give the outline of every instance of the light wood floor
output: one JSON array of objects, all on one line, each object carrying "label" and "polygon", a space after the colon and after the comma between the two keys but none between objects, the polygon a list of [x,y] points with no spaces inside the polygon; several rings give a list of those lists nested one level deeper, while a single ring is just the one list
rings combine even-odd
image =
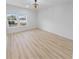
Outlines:
[{"label": "light wood floor", "polygon": [[69,40],[65,38],[52,34],[41,30],[35,29],[36,30],[25,31],[20,33],[8,34],[7,37],[7,59],[72,59],[72,52],[73,54],[72,50],[72,46],[73,44],[72,40]]}]

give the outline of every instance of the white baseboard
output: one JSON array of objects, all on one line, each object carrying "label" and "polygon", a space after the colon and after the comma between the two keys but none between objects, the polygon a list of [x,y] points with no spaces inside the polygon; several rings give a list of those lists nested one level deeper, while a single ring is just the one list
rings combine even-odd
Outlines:
[{"label": "white baseboard", "polygon": [[24,31],[36,28],[37,27],[33,26],[31,27],[18,27],[12,28],[8,28],[6,31],[8,34],[11,33],[21,32]]},{"label": "white baseboard", "polygon": [[52,34],[54,34],[61,37],[71,40],[74,40],[70,38],[60,34],[48,31],[42,28],[38,28],[38,29],[48,32]]}]

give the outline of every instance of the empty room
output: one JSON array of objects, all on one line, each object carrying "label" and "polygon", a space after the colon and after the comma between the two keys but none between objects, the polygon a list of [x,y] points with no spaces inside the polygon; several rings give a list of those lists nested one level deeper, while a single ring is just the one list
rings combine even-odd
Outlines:
[{"label": "empty room", "polygon": [[73,0],[6,0],[6,24],[7,40],[6,38],[7,42],[7,49],[6,47],[7,55],[7,59],[72,59],[73,51]]}]

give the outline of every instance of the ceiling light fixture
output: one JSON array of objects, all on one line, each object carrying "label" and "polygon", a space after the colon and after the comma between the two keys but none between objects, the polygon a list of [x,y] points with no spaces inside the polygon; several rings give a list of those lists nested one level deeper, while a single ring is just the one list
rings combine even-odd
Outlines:
[{"label": "ceiling light fixture", "polygon": [[33,5],[34,8],[38,8],[39,7],[39,3],[38,5],[37,0],[34,0],[35,2]]}]

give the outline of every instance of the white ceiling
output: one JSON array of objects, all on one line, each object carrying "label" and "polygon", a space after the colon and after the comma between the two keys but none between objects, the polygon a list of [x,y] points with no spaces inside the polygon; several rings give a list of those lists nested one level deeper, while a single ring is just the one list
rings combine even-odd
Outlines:
[{"label": "white ceiling", "polygon": [[[39,8],[45,8],[50,6],[59,4],[64,3],[70,3],[74,1],[72,0],[37,0],[39,5]],[[9,4],[21,7],[26,8],[28,7],[26,7],[28,4],[29,8],[32,8],[32,4],[34,3],[34,0],[7,0],[7,2],[6,0],[7,4]]]}]

